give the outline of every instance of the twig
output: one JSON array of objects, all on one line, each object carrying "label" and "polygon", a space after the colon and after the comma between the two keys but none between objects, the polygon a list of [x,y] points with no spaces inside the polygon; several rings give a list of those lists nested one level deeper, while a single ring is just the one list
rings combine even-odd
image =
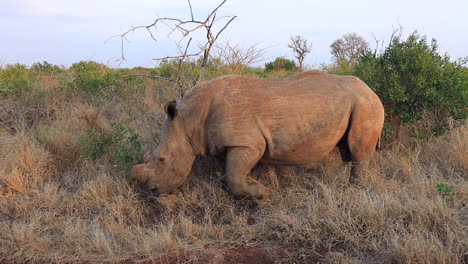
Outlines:
[{"label": "twig", "polygon": [[191,19],[194,20],[193,12],[192,7],[190,0],[188,0],[188,2],[190,10],[191,15]]},{"label": "twig", "polygon": [[[124,52],[124,48],[125,40],[128,41],[127,36],[128,34],[133,33],[137,30],[141,29],[145,29],[151,38],[156,41],[157,39],[152,30],[157,30],[157,24],[161,23],[170,29],[168,36],[169,38],[176,30],[182,34],[179,44],[188,36],[192,33],[203,28],[207,31],[206,38],[206,44],[202,46],[198,52],[194,52],[189,54],[185,51],[183,55],[175,56],[169,56],[158,58],[154,58],[154,60],[171,59],[177,59],[197,56],[203,53],[203,59],[202,68],[206,65],[211,49],[221,33],[223,32],[236,17],[237,16],[223,16],[216,20],[218,10],[228,1],[224,0],[213,9],[204,20],[196,20],[194,16],[192,5],[190,0],[188,0],[190,15],[190,20],[183,20],[178,18],[168,17],[159,17],[152,22],[151,24],[131,27],[131,28],[119,35],[113,36],[110,38],[121,37],[121,56],[120,60],[126,60]],[[220,19],[226,19],[230,18],[224,26],[215,35],[212,31],[214,25],[217,24]]]},{"label": "twig", "polygon": [[155,75],[139,74],[125,74],[127,75],[123,75],[119,77],[125,77],[138,76],[151,78],[156,79],[160,79],[172,82],[176,82],[176,80],[160,76]]}]

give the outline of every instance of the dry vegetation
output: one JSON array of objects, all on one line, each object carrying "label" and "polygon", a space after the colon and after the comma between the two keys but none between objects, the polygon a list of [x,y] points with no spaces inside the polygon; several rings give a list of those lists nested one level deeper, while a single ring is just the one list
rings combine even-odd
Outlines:
[{"label": "dry vegetation", "polygon": [[[160,124],[164,116],[160,107],[174,95],[163,89],[166,85],[154,80],[123,84],[126,92],[118,96],[97,97],[79,93],[63,85],[68,76],[46,75],[37,81],[43,98],[6,96],[0,102],[0,254],[3,261],[20,263],[41,262],[109,262],[153,260],[159,263],[234,263],[248,260],[255,263],[334,263],[466,263],[468,248],[468,208],[468,126],[462,125],[442,137],[384,149],[377,154],[377,159],[382,168],[381,174],[368,174],[358,185],[346,186],[346,180],[349,170],[346,166],[321,165],[313,169],[277,168],[277,179],[271,169],[259,166],[252,174],[271,188],[270,198],[260,204],[246,200],[235,200],[224,190],[220,180],[222,162],[207,157],[199,158],[181,193],[161,198],[152,198],[145,195],[126,172],[118,171],[105,155],[95,161],[83,159],[83,151],[78,138],[90,131],[109,131],[109,121],[120,123],[137,131],[145,151],[157,146]],[[452,192],[436,189],[443,182]]]}]

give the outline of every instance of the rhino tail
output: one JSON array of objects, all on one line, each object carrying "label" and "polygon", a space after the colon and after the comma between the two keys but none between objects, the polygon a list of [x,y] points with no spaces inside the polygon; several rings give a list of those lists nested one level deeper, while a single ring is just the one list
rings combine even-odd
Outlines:
[{"label": "rhino tail", "polygon": [[381,137],[380,135],[377,141],[376,148],[376,150],[381,150]]}]

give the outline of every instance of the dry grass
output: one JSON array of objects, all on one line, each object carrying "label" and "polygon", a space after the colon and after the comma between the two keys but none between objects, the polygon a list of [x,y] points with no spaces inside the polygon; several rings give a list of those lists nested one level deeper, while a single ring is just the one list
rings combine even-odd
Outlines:
[{"label": "dry grass", "polygon": [[[461,263],[467,261],[468,191],[468,126],[461,126],[443,137],[416,144],[412,147],[398,146],[378,152],[377,158],[382,170],[380,174],[369,174],[356,186],[346,186],[345,181],[350,169],[345,166],[320,166],[313,169],[277,168],[278,178],[271,169],[260,166],[252,174],[271,188],[271,194],[268,200],[259,204],[246,200],[235,200],[224,190],[219,178],[222,173],[222,162],[209,158],[199,158],[181,193],[156,199],[145,196],[130,177],[116,172],[106,160],[91,161],[80,159],[81,150],[77,137],[91,130],[107,129],[108,121],[117,121],[134,128],[142,138],[146,151],[156,146],[162,117],[161,105],[168,95],[160,95],[147,88],[144,94],[123,99],[110,99],[97,105],[70,98],[33,108],[6,99],[2,103],[0,134],[0,254],[6,262],[117,262],[125,260],[152,260],[164,262],[204,262],[201,256],[222,254],[236,248],[264,249],[279,262],[309,263],[318,261],[324,263]],[[445,197],[439,194],[436,187],[437,183],[445,183],[454,191]],[[50,85],[49,89],[56,91],[56,85]]]}]

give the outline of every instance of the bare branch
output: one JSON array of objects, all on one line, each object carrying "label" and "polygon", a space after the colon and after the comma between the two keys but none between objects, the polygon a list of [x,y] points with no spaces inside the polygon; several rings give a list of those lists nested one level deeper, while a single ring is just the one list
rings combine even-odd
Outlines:
[{"label": "bare branch", "polygon": [[348,69],[355,65],[358,56],[362,54],[368,47],[368,42],[364,38],[360,36],[355,33],[347,33],[343,37],[336,40],[330,45],[331,52],[337,64],[345,65]]},{"label": "bare branch", "polygon": [[191,57],[199,56],[204,51],[203,49],[199,51],[199,52],[191,54],[186,54],[173,56],[169,56],[157,58],[153,58],[153,60],[158,60],[173,59],[177,59]]},{"label": "bare branch", "polygon": [[294,36],[291,36],[291,41],[289,45],[288,43],[288,47],[292,49],[295,54],[295,56],[298,60],[299,64],[299,69],[301,73],[303,70],[303,61],[306,55],[307,54],[311,52],[312,47],[312,43],[310,43],[305,39],[298,35]]},{"label": "bare branch", "polygon": [[227,66],[230,73],[233,74],[241,74],[245,68],[263,60],[263,56],[264,56],[268,48],[259,47],[260,43],[257,43],[245,48],[243,48],[238,45],[233,45],[228,41],[221,44],[216,44],[213,49],[213,54],[211,57],[213,61],[217,67]]},{"label": "bare branch", "polygon": [[219,36],[228,26],[236,17],[237,19],[237,16],[233,16],[225,25],[225,26],[219,31],[214,39],[214,40],[218,40],[217,39]]},{"label": "bare branch", "polygon": [[188,0],[189,8],[190,8],[191,18],[193,22],[194,18],[192,7],[190,0]]},{"label": "bare branch", "polygon": [[396,27],[392,25],[392,29],[393,29],[389,42],[389,45],[393,45],[392,44],[395,39],[400,39],[402,35],[403,31],[403,27],[402,26],[399,22],[399,20],[397,17],[397,21],[398,27]]},{"label": "bare branch", "polygon": [[156,79],[160,79],[172,82],[176,82],[177,81],[169,78],[167,78],[160,76],[153,75],[141,74],[125,74],[127,75],[123,75],[119,77],[130,77],[135,76],[146,77]]},{"label": "bare branch", "polygon": [[[396,27],[392,25],[392,33],[389,40],[389,44],[387,45],[391,46],[394,41],[401,38],[403,31],[403,26],[400,24],[398,18],[397,21],[398,26]],[[384,48],[385,44],[385,40],[378,40],[372,32],[371,34],[376,44],[376,47],[374,51],[374,56],[378,53],[380,52],[381,53]],[[380,46],[380,51],[379,49]]]},{"label": "bare branch", "polygon": [[[177,67],[177,72],[181,73],[181,67],[184,59],[188,57],[187,56],[188,49],[192,40],[192,38],[190,38],[182,55],[181,54],[181,58],[179,60],[178,69]],[[182,89],[181,78],[181,74],[178,74],[177,77],[176,81],[180,88],[181,87]],[[180,94],[179,94],[182,98],[183,93],[182,90],[179,90]],[[194,81],[194,85],[195,84],[198,79]]]},{"label": "bare branch", "polygon": [[[168,59],[178,59],[198,56],[203,53],[203,58],[201,67],[204,68],[208,60],[212,48],[220,35],[231,23],[237,16],[222,16],[218,18],[218,12],[223,5],[228,1],[224,0],[213,9],[204,20],[197,20],[194,15],[192,5],[190,0],[188,0],[190,15],[190,19],[186,20],[170,17],[159,17],[152,22],[151,24],[132,27],[121,34],[113,37],[121,37],[121,60],[125,60],[124,49],[124,39],[127,40],[127,35],[141,29],[145,29],[153,40],[157,40],[156,33],[158,24],[163,24],[169,29],[168,38],[171,38],[173,33],[177,32],[181,34],[180,40],[179,40],[177,45],[180,46],[182,42],[185,42],[187,37],[189,37],[194,32],[204,29],[206,32],[206,37],[205,44],[201,45],[199,50],[194,52],[188,53],[190,43],[186,47],[186,51],[182,55],[174,56],[168,56],[160,58],[154,58],[155,60]],[[224,19],[228,20],[218,32],[214,32],[214,26]]]},{"label": "bare branch", "polygon": [[[371,33],[372,36],[375,42],[376,42],[376,46],[374,52],[374,56],[376,56],[379,48],[379,44],[381,40],[377,40],[377,39],[373,33]],[[383,47],[383,40],[382,42],[382,49]]]},{"label": "bare branch", "polygon": [[209,15],[207,19],[208,20],[212,15],[217,13],[218,9],[223,5],[224,5],[224,3],[228,0],[225,0],[215,8]]}]

